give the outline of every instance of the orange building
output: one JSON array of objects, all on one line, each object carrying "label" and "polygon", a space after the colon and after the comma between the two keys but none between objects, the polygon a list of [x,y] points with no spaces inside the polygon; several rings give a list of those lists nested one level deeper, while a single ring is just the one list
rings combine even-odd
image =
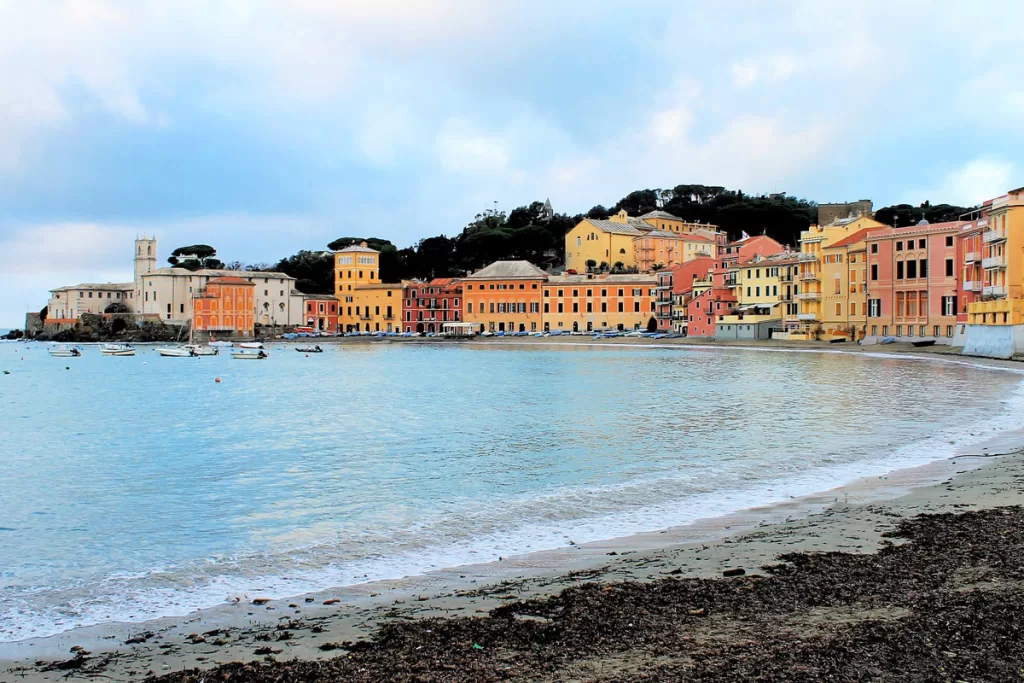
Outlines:
[{"label": "orange building", "polygon": [[193,311],[193,329],[197,331],[214,332],[241,337],[252,337],[254,328],[254,284],[243,278],[231,276],[211,278],[205,287],[194,300]]},{"label": "orange building", "polygon": [[464,309],[463,320],[474,324],[479,332],[533,332],[542,330],[542,315],[541,311],[542,285],[548,277],[544,271],[527,261],[496,261],[473,274],[457,281],[463,284]]}]

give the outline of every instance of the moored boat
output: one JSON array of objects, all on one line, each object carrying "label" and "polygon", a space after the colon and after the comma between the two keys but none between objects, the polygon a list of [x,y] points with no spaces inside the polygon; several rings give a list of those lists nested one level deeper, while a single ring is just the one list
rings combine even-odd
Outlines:
[{"label": "moored boat", "polygon": [[234,351],[230,354],[233,359],[246,360],[258,360],[265,359],[270,355],[260,348],[259,350],[242,350]]},{"label": "moored boat", "polygon": [[196,354],[191,349],[184,347],[169,347],[157,348],[156,351],[161,357],[196,357]]},{"label": "moored boat", "polygon": [[295,351],[302,353],[322,353],[323,349],[318,345],[311,348],[296,348]]},{"label": "moored boat", "polygon": [[82,355],[81,351],[77,348],[69,348],[63,345],[48,351],[52,357],[78,357]]},{"label": "moored boat", "polygon": [[219,349],[216,347],[196,345],[194,344],[190,344],[183,347],[192,351],[195,356],[213,356],[219,354]]},{"label": "moored boat", "polygon": [[936,343],[936,339],[925,339],[916,341],[912,342],[913,347],[925,347],[934,345]]},{"label": "moored boat", "polygon": [[263,349],[264,347],[262,342],[243,342],[239,344],[239,348],[246,349]]},{"label": "moored boat", "polygon": [[118,356],[122,357],[135,356],[137,351],[130,345],[107,344],[102,347],[102,355],[107,356]]}]

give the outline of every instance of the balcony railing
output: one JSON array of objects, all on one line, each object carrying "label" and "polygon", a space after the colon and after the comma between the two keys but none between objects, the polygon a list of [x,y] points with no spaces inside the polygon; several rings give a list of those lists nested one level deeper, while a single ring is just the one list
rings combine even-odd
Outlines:
[{"label": "balcony railing", "polygon": [[805,272],[800,275],[800,279],[807,281],[820,281],[820,276],[815,272]]},{"label": "balcony railing", "polygon": [[981,254],[976,251],[966,252],[964,262],[967,263],[973,263],[977,261],[981,258]]},{"label": "balcony railing", "polygon": [[1001,255],[997,256],[993,256],[982,259],[982,267],[985,269],[1004,268],[1006,265],[1005,255]]},{"label": "balcony railing", "polygon": [[995,230],[986,230],[982,235],[983,242],[990,243],[1005,240],[1006,236],[1005,231],[1000,229]]},{"label": "balcony railing", "polygon": [[796,315],[796,319],[800,320],[813,321],[817,320],[817,313],[800,313]]},{"label": "balcony railing", "polygon": [[983,289],[983,296],[991,296],[998,297],[1005,296],[1006,290],[1004,286],[993,285],[995,286],[985,286]]},{"label": "balcony railing", "polygon": [[982,283],[979,281],[964,281],[963,286],[964,291],[982,291]]},{"label": "balcony railing", "polygon": [[796,294],[796,299],[804,301],[816,301],[821,299],[822,295],[820,292],[800,292]]}]

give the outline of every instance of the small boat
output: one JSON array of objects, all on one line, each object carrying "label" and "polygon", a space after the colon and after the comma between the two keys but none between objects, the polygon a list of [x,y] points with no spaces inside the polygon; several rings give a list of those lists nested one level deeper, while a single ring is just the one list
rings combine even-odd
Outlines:
[{"label": "small boat", "polygon": [[107,356],[117,356],[121,357],[136,356],[136,351],[133,346],[127,345],[107,344],[102,347],[102,355]]},{"label": "small boat", "polygon": [[69,348],[63,345],[48,351],[52,357],[80,357],[82,354],[78,348]]},{"label": "small boat", "polygon": [[302,353],[322,353],[323,349],[318,345],[311,348],[296,348],[295,351]]},{"label": "small boat", "polygon": [[877,342],[880,344],[891,344],[895,342],[895,338],[891,337],[886,337]]},{"label": "small boat", "polygon": [[163,357],[196,357],[196,355],[192,349],[185,347],[166,347],[164,348],[157,348],[156,350],[159,355]]},{"label": "small boat", "polygon": [[220,341],[212,340],[208,343],[210,347],[232,347],[233,343],[229,341]]},{"label": "small boat", "polygon": [[835,344],[838,343],[843,343],[847,342],[847,338],[845,337],[834,337],[829,340],[829,343]]},{"label": "small boat", "polygon": [[263,342],[243,342],[239,344],[239,348],[246,349],[263,349]]},{"label": "small boat", "polygon": [[190,344],[183,347],[192,351],[194,356],[214,356],[219,354],[219,350],[217,347],[194,345],[195,344]]},{"label": "small boat", "polygon": [[246,350],[233,351],[231,354],[232,358],[242,360],[250,360],[265,359],[270,355],[260,348],[258,351]]},{"label": "small boat", "polygon": [[936,343],[936,339],[926,339],[912,342],[913,347],[923,347],[932,346]]}]

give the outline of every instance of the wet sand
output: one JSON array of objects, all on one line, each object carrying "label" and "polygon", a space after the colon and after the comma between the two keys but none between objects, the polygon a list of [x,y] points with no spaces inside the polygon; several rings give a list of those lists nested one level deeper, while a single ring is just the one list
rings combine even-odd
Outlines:
[{"label": "wet sand", "polygon": [[[406,624],[416,628],[427,617],[476,618],[469,621],[490,623],[522,601],[542,600],[588,586],[627,585],[659,585],[663,580],[716,579],[726,570],[742,569],[747,577],[764,574],[763,566],[776,563],[784,553],[833,551],[860,555],[876,553],[894,541],[883,537],[904,521],[921,514],[957,513],[1024,504],[1024,435],[1013,432],[954,458],[766,508],[755,509],[674,529],[511,558],[494,563],[462,567],[418,577],[333,590],[285,600],[263,601],[261,595],[237,596],[239,601],[176,619],[81,628],[54,637],[0,645],[0,680],[44,681],[99,676],[104,680],[138,680],[198,667],[205,670],[231,662],[309,660],[324,661],[361,647],[350,643],[370,640],[383,626],[385,635]],[[426,662],[426,680],[459,680],[446,675]],[[579,670],[581,679],[605,676],[600,671]],[[536,623],[551,623],[547,616]]]}]

